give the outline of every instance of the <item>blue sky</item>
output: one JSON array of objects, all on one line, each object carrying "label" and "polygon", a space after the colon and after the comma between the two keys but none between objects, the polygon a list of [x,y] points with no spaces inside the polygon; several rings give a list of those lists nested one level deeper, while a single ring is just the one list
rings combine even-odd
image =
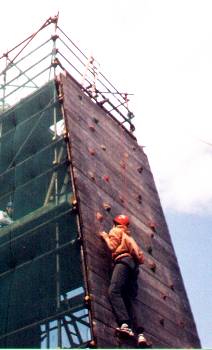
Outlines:
[{"label": "blue sky", "polygon": [[212,341],[211,330],[211,318],[212,302],[211,293],[212,289],[211,272],[211,255],[212,237],[210,234],[212,222],[212,217],[204,217],[194,214],[190,214],[174,213],[167,210],[165,214],[168,224],[178,260],[191,307],[198,329],[199,335],[202,341],[202,347],[207,348],[211,348]]},{"label": "blue sky", "polygon": [[92,54],[100,64],[100,69],[114,84],[121,91],[133,93],[129,106],[135,114],[136,134],[139,144],[144,145],[157,186],[176,252],[203,348],[212,348],[212,334],[211,330],[212,318],[211,254],[212,200],[212,147],[206,143],[212,143],[212,20],[212,2],[208,0],[81,0],[73,1],[57,0],[31,1],[21,0],[17,1],[7,0],[1,4],[2,17],[0,24],[1,35],[0,48],[1,54],[35,31],[47,18],[60,12],[59,25],[87,55]]}]

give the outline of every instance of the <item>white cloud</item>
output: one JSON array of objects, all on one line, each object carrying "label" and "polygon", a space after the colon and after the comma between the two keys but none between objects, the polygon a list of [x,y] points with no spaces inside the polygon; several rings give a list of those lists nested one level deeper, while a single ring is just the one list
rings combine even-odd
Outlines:
[{"label": "white cloud", "polygon": [[206,145],[195,139],[182,139],[177,144],[173,138],[174,145],[171,143],[160,145],[154,144],[151,149],[147,148],[146,152],[149,158],[151,166],[164,209],[173,210],[186,213],[197,213],[203,215],[212,214],[212,147]]}]

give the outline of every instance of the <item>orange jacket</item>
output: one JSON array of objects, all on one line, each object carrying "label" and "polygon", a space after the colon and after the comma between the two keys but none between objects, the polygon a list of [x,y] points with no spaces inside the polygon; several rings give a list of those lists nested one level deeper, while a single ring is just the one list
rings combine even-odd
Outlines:
[{"label": "orange jacket", "polygon": [[105,241],[108,247],[112,253],[112,258],[116,261],[121,258],[127,256],[132,256],[135,260],[137,263],[142,264],[144,263],[144,255],[140,248],[138,246],[134,239],[132,237],[130,232],[126,226],[122,225],[117,225],[112,228],[108,234],[105,232],[102,233],[102,237]]}]

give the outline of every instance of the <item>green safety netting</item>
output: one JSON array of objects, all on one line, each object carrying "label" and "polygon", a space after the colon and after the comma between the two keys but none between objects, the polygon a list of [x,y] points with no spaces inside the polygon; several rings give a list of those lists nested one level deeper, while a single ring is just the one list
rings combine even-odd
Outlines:
[{"label": "green safety netting", "polygon": [[90,338],[90,330],[88,318],[88,312],[83,303],[84,295],[84,287],[81,264],[80,247],[78,241],[78,229],[75,212],[71,205],[72,187],[68,169],[66,144],[60,132],[63,127],[63,120],[60,105],[57,101],[55,83],[52,81],[7,111],[0,115],[0,210],[4,211],[9,201],[13,203],[14,211],[12,215],[13,222],[8,225],[0,224],[0,313],[1,317],[0,328],[0,348],[31,348],[84,347]]}]

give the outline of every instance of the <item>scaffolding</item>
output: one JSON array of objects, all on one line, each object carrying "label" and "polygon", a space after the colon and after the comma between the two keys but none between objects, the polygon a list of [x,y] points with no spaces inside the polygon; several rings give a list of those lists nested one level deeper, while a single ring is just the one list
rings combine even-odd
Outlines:
[{"label": "scaffolding", "polygon": [[58,58],[58,50],[56,44],[59,39],[58,15],[47,20],[37,31],[3,55],[0,59],[1,74],[0,75],[1,89],[0,108],[0,210],[5,209],[9,199],[14,204],[13,224],[0,228],[0,245],[1,265],[0,269],[1,295],[0,312],[2,316],[0,331],[0,347],[73,348],[85,347],[91,338],[89,313],[84,301],[86,286],[83,275],[83,252],[79,243],[80,235],[78,220],[74,204],[74,185],[70,177],[70,160],[69,149],[65,135],[66,131],[56,84],[56,77],[61,71],[66,75],[65,70]]},{"label": "scaffolding", "polygon": [[45,348],[68,347],[84,347],[90,339],[90,324],[88,310],[84,303],[84,296],[86,292],[86,287],[83,279],[82,266],[83,253],[79,244],[79,229],[73,200],[74,186],[70,178],[69,169],[68,147],[63,134],[58,131],[57,124],[63,122],[63,116],[54,81],[50,81],[41,88],[1,114],[0,119],[2,130],[0,141],[0,209],[6,208],[8,200],[13,202],[14,211],[11,225],[0,227],[0,274],[1,294],[0,311],[2,317],[0,329],[0,347],[41,347]]},{"label": "scaffolding", "polygon": [[59,14],[46,20],[44,24],[35,32],[13,48],[9,50],[0,57],[0,110],[4,111],[9,108],[21,99],[40,87],[48,81],[54,78],[61,72],[66,73],[67,72],[79,82],[83,91],[91,98],[93,102],[102,106],[106,112],[114,117],[132,132],[134,131],[134,127],[132,123],[133,115],[128,106],[129,98],[130,94],[125,92],[123,93],[119,92],[109,80],[100,70],[100,66],[94,57],[87,57],[82,51],[61,28],[58,24]]}]

